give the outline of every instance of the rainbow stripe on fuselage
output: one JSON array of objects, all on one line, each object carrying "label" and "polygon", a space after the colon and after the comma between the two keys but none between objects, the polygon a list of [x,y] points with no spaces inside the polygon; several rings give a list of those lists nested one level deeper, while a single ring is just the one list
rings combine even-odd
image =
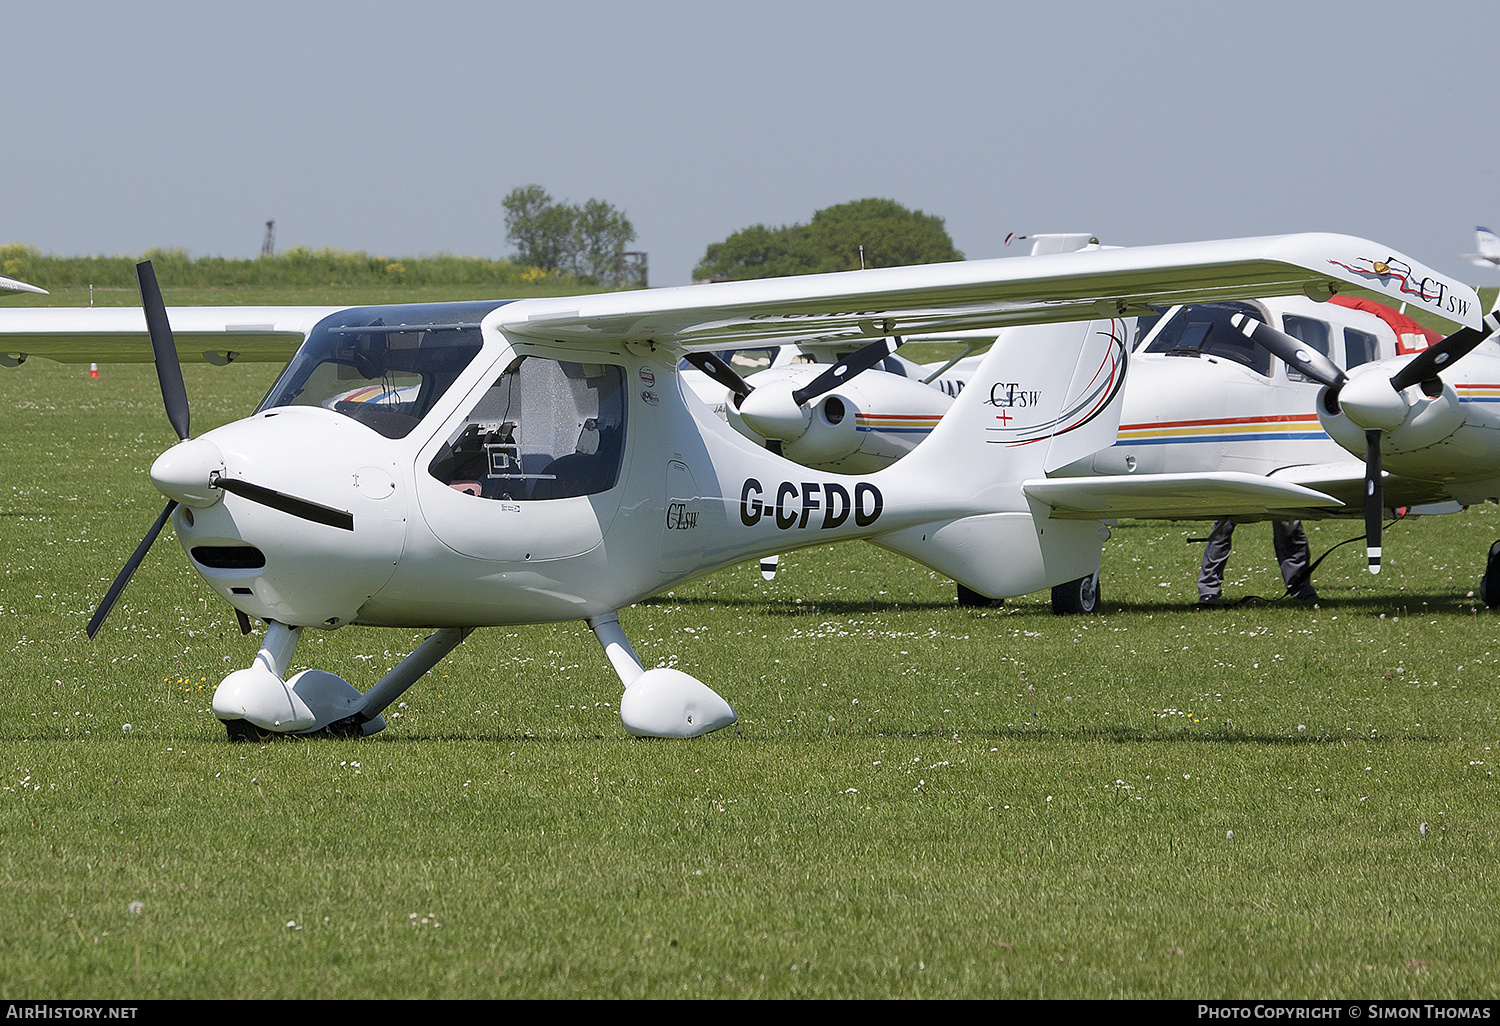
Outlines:
[{"label": "rainbow stripe on fuselage", "polygon": [[1121,424],[1116,445],[1135,445],[1219,443],[1271,440],[1328,440],[1315,414],[1213,418]]},{"label": "rainbow stripe on fuselage", "polygon": [[1487,403],[1500,402],[1500,384],[1488,383],[1459,383],[1454,386],[1460,400],[1464,402],[1476,402]]},{"label": "rainbow stripe on fuselage", "polygon": [[896,434],[928,433],[935,428],[942,418],[943,414],[921,415],[899,415],[858,413],[856,419],[856,430],[863,432],[872,432]]}]

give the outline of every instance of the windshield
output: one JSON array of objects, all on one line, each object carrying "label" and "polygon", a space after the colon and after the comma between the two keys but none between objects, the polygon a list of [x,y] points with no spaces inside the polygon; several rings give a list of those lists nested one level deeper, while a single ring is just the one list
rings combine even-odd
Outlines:
[{"label": "windshield", "polygon": [[355,419],[389,438],[401,438],[409,433],[478,353],[483,343],[479,325],[484,316],[501,305],[504,301],[351,308],[327,317],[315,327],[256,411],[291,405],[317,405]]},{"label": "windshield", "polygon": [[1246,336],[1232,324],[1233,315],[1241,314],[1263,321],[1266,315],[1251,303],[1226,302],[1199,304],[1177,308],[1175,313],[1165,318],[1144,316],[1138,319],[1137,334],[1142,341],[1148,339],[1144,352],[1172,356],[1205,356],[1218,357],[1247,367],[1267,377],[1271,371],[1271,354]]}]

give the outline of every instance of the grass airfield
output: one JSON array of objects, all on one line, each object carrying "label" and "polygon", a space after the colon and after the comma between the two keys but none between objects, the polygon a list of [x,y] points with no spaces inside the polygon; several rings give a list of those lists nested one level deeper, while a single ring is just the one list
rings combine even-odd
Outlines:
[{"label": "grass airfield", "polygon": [[[159,542],[95,643],[82,636],[88,614],[163,504],[144,471],[172,439],[150,366],[106,366],[96,382],[82,369],[37,360],[0,372],[0,568],[0,912],[0,998],[820,997],[1497,998],[1500,945],[1490,919],[1500,884],[1496,621],[1476,596],[1485,550],[1500,534],[1496,508],[1404,522],[1386,532],[1386,572],[1370,578],[1358,543],[1339,549],[1317,570],[1318,606],[1284,604],[1267,526],[1241,528],[1225,587],[1233,607],[1198,611],[1193,580],[1207,524],[1123,525],[1104,550],[1104,616],[1055,619],[1043,594],[982,611],[956,607],[951,581],[865,544],[790,553],[769,585],[750,564],[693,582],[620,614],[643,659],[700,675],[741,712],[739,726],[689,743],[631,740],[617,721],[619,685],[585,625],[480,630],[408,694],[384,733],[362,740],[230,744],[208,710],[213,685],[255,651],[169,538]],[[366,688],[422,639],[420,632],[351,629],[305,637],[294,663],[333,670]],[[278,369],[185,367],[195,434],[251,410]],[[1357,522],[1308,523],[1314,555],[1362,530]]]}]

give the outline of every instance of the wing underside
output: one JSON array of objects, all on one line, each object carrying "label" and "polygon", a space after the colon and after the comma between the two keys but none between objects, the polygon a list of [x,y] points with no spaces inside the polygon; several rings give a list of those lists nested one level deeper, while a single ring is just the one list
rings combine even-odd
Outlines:
[{"label": "wing underside", "polygon": [[[1334,463],[1296,466],[1276,471],[1272,478],[1315,490],[1340,499],[1347,504],[1351,516],[1362,509],[1365,485],[1364,466],[1358,463]],[[1427,505],[1451,501],[1454,496],[1448,484],[1391,474],[1387,471],[1383,476],[1383,504],[1389,509]]]}]

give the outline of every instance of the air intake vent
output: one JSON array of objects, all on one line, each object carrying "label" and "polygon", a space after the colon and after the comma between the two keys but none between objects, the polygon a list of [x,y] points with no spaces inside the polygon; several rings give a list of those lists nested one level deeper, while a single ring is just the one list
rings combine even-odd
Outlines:
[{"label": "air intake vent", "polygon": [[250,546],[198,546],[191,549],[191,558],[202,566],[214,569],[260,569],[266,565],[264,554],[257,548]]}]

